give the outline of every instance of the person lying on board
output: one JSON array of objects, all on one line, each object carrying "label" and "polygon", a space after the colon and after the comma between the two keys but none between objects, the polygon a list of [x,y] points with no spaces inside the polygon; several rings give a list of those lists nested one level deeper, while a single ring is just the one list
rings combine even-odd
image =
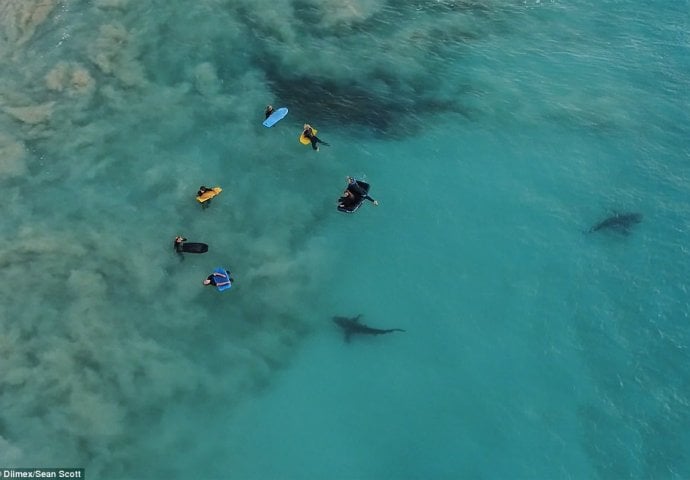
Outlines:
[{"label": "person lying on board", "polygon": [[316,136],[312,127],[308,124],[304,124],[303,129],[302,135],[310,141],[313,149],[314,150],[319,151],[318,143],[321,143],[326,146],[330,146],[329,144],[321,140]]},{"label": "person lying on board", "polygon": [[210,275],[203,281],[203,285],[208,286],[210,285],[219,287],[217,286],[231,285],[234,280],[230,275],[230,273],[226,270],[224,275],[218,272],[214,272]]},{"label": "person lying on board", "polygon": [[[210,188],[205,186],[200,186],[198,191],[197,194],[197,198],[208,192],[212,192],[214,188]],[[202,208],[204,208],[204,209],[209,207],[211,202],[211,198],[209,198],[201,203]]]},{"label": "person lying on board", "polygon": [[355,196],[350,190],[346,189],[338,200],[338,207],[348,210],[352,209],[357,202],[357,200]]},{"label": "person lying on board", "polygon": [[346,177],[348,184],[344,192],[350,192],[355,193],[364,199],[371,201],[374,205],[378,206],[378,201],[369,196],[367,192],[358,184],[357,180],[352,177],[348,176]]}]

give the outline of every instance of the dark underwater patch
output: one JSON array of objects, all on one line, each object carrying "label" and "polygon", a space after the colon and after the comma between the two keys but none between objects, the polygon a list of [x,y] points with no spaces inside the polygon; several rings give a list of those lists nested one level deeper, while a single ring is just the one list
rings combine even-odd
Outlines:
[{"label": "dark underwater patch", "polygon": [[390,91],[382,93],[355,83],[345,84],[327,78],[306,76],[292,77],[281,76],[274,71],[266,71],[275,97],[289,103],[294,116],[305,122],[326,123],[347,128],[361,128],[366,135],[393,138],[402,138],[420,131],[426,121],[423,116],[451,113],[459,113],[469,119],[472,114],[456,100],[450,100],[426,91],[425,96],[410,97],[401,93],[397,96],[394,92],[412,88],[402,80],[384,79],[385,75],[370,78],[371,83],[384,82]]},{"label": "dark underwater patch", "polygon": [[[285,41],[256,20],[256,12],[240,9],[238,13],[251,28],[252,64],[263,72],[276,101],[289,106],[292,118],[299,122],[306,122],[351,130],[361,129],[364,135],[397,139],[420,133],[440,115],[458,114],[467,119],[474,119],[481,113],[468,107],[477,90],[460,77],[456,85],[438,80],[456,74],[458,56],[468,44],[477,41],[481,35],[475,30],[450,22],[440,25],[432,21],[414,37],[415,31],[410,31],[409,48],[399,45],[393,48],[384,41],[372,44],[370,55],[379,55],[382,61],[359,66],[354,74],[345,68],[329,71],[325,69],[313,72],[296,71],[282,55]],[[386,6],[386,15],[376,15],[342,24],[325,26],[323,10],[304,0],[293,2],[293,24],[302,34],[306,54],[316,40],[327,40],[345,49],[372,38],[385,39],[416,19],[420,10],[410,7]],[[485,8],[472,2],[444,3],[437,12],[435,2],[422,8],[423,15],[448,19],[458,11],[478,10],[485,14]],[[415,70],[396,71],[395,64],[413,61],[419,67]]]}]

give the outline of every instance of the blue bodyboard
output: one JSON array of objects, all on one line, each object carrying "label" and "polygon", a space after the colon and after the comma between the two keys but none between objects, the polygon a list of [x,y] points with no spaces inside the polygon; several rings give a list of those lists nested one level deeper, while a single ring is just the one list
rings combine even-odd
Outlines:
[{"label": "blue bodyboard", "polygon": [[[217,273],[219,273],[223,275],[224,279],[221,279],[221,281],[229,280],[229,272],[228,272],[224,269],[220,267],[218,267],[212,272]],[[218,285],[216,286],[217,290],[221,292],[230,289],[232,285],[230,284],[223,285],[219,286]],[[219,278],[221,277],[216,277]]]},{"label": "blue bodyboard", "polygon": [[272,127],[276,123],[281,120],[286,116],[288,112],[288,108],[282,107],[273,112],[262,124],[266,127]]}]

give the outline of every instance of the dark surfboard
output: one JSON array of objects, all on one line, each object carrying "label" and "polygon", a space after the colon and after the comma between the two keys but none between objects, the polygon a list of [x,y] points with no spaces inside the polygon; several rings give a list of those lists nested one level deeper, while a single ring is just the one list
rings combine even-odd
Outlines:
[{"label": "dark surfboard", "polygon": [[192,242],[188,243],[183,243],[181,247],[181,251],[187,253],[206,253],[208,250],[208,245],[204,243],[197,243]]}]

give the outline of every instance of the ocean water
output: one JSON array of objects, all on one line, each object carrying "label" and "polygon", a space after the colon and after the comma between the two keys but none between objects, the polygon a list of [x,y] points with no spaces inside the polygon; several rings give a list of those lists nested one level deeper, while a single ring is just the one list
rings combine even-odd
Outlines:
[{"label": "ocean water", "polygon": [[[690,479],[690,249],[690,2],[450,0],[406,2],[375,0],[217,0],[136,2],[132,0],[4,0],[0,2],[0,185],[4,201],[0,224],[0,467],[80,466],[90,479]],[[334,210],[347,174],[367,179],[380,206],[366,204],[352,216]],[[390,335],[355,337],[347,343],[331,317],[360,315],[367,326],[405,329]],[[587,234],[591,226],[618,212],[639,212],[643,219],[626,233],[609,228]],[[219,264],[231,269],[237,282],[222,295],[201,282]],[[207,254],[178,258],[171,249],[177,234],[211,245]],[[328,145],[315,152],[296,141],[304,122],[314,125]],[[287,117],[270,130],[260,126],[266,103],[291,108]],[[224,187],[209,209],[202,210],[193,197],[201,184]]]}]

